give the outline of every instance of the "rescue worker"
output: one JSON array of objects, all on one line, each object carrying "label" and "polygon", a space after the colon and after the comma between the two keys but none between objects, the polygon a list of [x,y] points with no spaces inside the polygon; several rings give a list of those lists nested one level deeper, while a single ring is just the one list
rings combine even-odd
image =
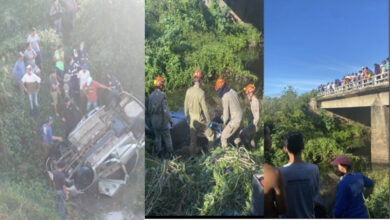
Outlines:
[{"label": "rescue worker", "polygon": [[190,153],[195,154],[199,152],[199,148],[197,148],[197,133],[202,132],[211,144],[213,141],[214,135],[212,131],[208,126],[210,122],[210,117],[206,103],[205,98],[205,92],[201,88],[202,74],[200,70],[196,70],[193,74],[194,85],[187,90],[185,95],[184,108],[185,115],[189,122],[190,132]]},{"label": "rescue worker", "polygon": [[241,142],[246,146],[250,146],[254,148],[255,147],[255,143],[254,139],[255,135],[259,130],[259,123],[260,111],[259,102],[257,98],[254,94],[255,90],[255,86],[252,84],[248,84],[244,89],[246,95],[250,103],[251,111],[248,122],[248,125],[240,131],[239,138],[235,139],[235,144],[240,144]]},{"label": "rescue worker", "polygon": [[[170,158],[172,156],[173,150],[172,142],[169,128],[168,123],[172,126],[173,122],[170,115],[168,107],[168,103],[167,101],[166,94],[162,91],[164,86],[164,80],[162,77],[158,76],[154,81],[155,90],[151,94],[148,99],[147,107],[147,112],[150,116],[151,120],[152,129],[154,133],[155,137],[157,155],[160,159],[165,153],[168,153]],[[163,149],[162,144],[163,140],[165,144],[165,149]]]},{"label": "rescue worker", "polygon": [[227,87],[224,79],[219,77],[216,82],[215,87],[219,97],[222,99],[223,113],[222,120],[223,118],[223,124],[224,128],[221,135],[221,143],[222,147],[227,147],[228,143],[228,139],[234,135],[239,128],[242,120],[242,111],[236,91]]}]

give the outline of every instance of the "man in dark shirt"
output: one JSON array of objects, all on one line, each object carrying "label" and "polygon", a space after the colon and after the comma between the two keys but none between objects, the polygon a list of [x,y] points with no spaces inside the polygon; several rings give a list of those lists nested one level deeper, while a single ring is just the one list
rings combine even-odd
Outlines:
[{"label": "man in dark shirt", "polygon": [[66,165],[62,162],[61,162],[57,164],[58,169],[53,171],[53,179],[54,185],[56,192],[56,200],[57,208],[59,212],[62,219],[66,219],[67,214],[66,213],[66,202],[69,198],[69,193],[68,189],[66,185],[66,179],[65,181],[66,176],[64,172],[65,166]]},{"label": "man in dark shirt", "polygon": [[65,100],[65,105],[62,114],[62,121],[65,122],[66,132],[66,138],[72,130],[76,127],[81,118],[81,115],[77,106],[74,105],[69,98],[66,97]]},{"label": "man in dark shirt", "polygon": [[107,73],[108,85],[109,88],[111,89],[108,94],[107,99],[108,97],[107,103],[108,101],[108,106],[114,108],[117,104],[119,101],[119,96],[120,94],[123,90],[122,86],[118,78],[111,73]]}]

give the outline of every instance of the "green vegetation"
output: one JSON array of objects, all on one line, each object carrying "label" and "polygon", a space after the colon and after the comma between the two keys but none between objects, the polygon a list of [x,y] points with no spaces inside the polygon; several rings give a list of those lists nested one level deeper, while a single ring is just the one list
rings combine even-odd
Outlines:
[{"label": "green vegetation", "polygon": [[[217,1],[211,1],[209,9],[202,1],[174,0],[157,1],[146,0],[145,85],[145,93],[149,94],[153,89],[153,81],[156,76],[161,75],[166,79],[165,88],[170,109],[176,111],[183,107],[185,90],[192,84],[192,74],[195,69],[199,69],[203,72],[204,80],[203,88],[206,93],[206,98],[211,116],[220,115],[222,111],[221,102],[214,89],[214,82],[217,77],[224,77],[230,87],[241,93],[243,86],[249,82],[259,83],[257,76],[247,68],[248,63],[259,60],[259,55],[262,51],[262,37],[260,32],[251,25],[247,24],[234,24],[228,8],[220,8]],[[216,147],[197,156],[189,157],[177,151],[173,160],[160,160],[154,156],[154,140],[146,139],[146,156],[145,205],[146,215],[155,216],[182,215],[248,215],[250,210],[252,175],[260,171],[262,151],[259,143],[263,143],[259,135],[256,139],[258,145],[255,150],[249,150],[231,147],[227,148]],[[247,111],[249,104],[241,99],[241,106]],[[246,116],[243,122],[247,123]]]},{"label": "green vegetation", "polygon": [[182,88],[191,84],[191,77],[194,70],[199,69],[203,70],[205,84],[215,79],[219,76],[221,76],[235,80],[237,88],[242,89],[239,85],[251,80],[257,80],[256,76],[251,74],[244,66],[245,62],[248,62],[258,58],[258,52],[262,52],[262,40],[261,33],[251,25],[247,24],[235,24],[231,21],[230,14],[227,8],[221,10],[216,1],[211,1],[211,5],[208,9],[202,1],[174,0],[158,1],[146,0],[145,61],[145,91],[147,95],[153,90],[153,81],[156,76],[160,75],[166,78],[166,89],[170,91],[177,88]]},{"label": "green vegetation", "polygon": [[[288,162],[287,156],[282,149],[284,136],[290,131],[296,131],[301,132],[304,138],[305,148],[303,152],[303,157],[305,161],[317,164],[320,170],[320,180],[325,184],[321,192],[323,197],[331,198],[334,201],[336,182],[329,179],[329,174],[335,170],[329,163],[338,155],[345,154],[353,158],[353,169],[361,172],[373,179],[376,184],[374,192],[367,200],[367,204],[371,217],[382,218],[388,218],[388,168],[371,168],[370,157],[370,129],[360,124],[340,119],[325,112],[326,111],[315,112],[310,109],[309,105],[310,99],[316,97],[315,91],[298,96],[292,87],[287,87],[280,98],[272,98],[266,97],[264,102],[265,112],[264,120],[266,124],[270,126],[272,130],[272,137],[273,143],[272,148],[269,152],[265,152],[265,157],[267,162],[275,166],[282,166]],[[333,203],[327,208],[331,210],[333,207]]]},{"label": "green vegetation", "polygon": [[[143,86],[136,82],[142,81],[143,77],[143,49],[143,34],[131,34],[136,25],[143,26],[142,11],[132,6],[131,1],[123,0],[110,1],[100,0],[81,0],[81,9],[77,15],[74,28],[70,38],[61,40],[50,26],[49,12],[52,1],[41,0],[23,1],[18,2],[6,0],[2,2],[0,10],[0,79],[0,219],[59,219],[55,206],[55,195],[47,177],[40,142],[39,129],[49,115],[54,115],[49,92],[48,79],[48,73],[53,70],[54,64],[52,56],[57,45],[61,43],[65,46],[65,58],[69,59],[71,50],[78,45],[81,41],[85,41],[90,57],[91,75],[106,84],[105,77],[106,71],[110,70],[122,80],[125,89],[131,92],[134,87],[138,92],[137,97],[143,98]],[[12,74],[12,69],[17,57],[18,52],[25,50],[27,36],[32,27],[36,27],[39,36],[43,62],[42,88],[39,94],[40,117],[34,120],[29,117],[28,98],[20,93]],[[53,130],[56,135],[63,135],[63,124],[55,117]],[[77,210],[72,210],[73,218],[77,218]],[[128,80],[135,76],[139,77],[138,80]],[[140,19],[136,21],[135,16]],[[103,20],[101,15],[105,16]],[[104,25],[100,24],[104,21]]]},{"label": "green vegetation", "polygon": [[194,158],[184,158],[179,156],[171,160],[167,160],[161,161],[151,155],[146,155],[145,211],[145,215],[156,216],[181,215],[193,216],[196,215],[204,215],[208,216],[217,215],[248,215],[250,210],[251,192],[251,180],[254,173],[259,172],[260,156],[261,150],[248,151],[244,148],[237,149],[232,147],[226,148],[217,147],[210,152]]}]

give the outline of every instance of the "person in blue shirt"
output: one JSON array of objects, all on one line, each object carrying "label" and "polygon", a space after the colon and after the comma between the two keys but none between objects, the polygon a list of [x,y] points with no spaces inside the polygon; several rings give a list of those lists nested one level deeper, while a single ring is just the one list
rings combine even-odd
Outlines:
[{"label": "person in blue shirt", "polygon": [[352,172],[351,165],[351,159],[344,155],[339,155],[331,164],[336,167],[336,172],[341,178],[341,179],[337,186],[336,199],[335,205],[333,211],[334,217],[339,218],[368,218],[368,214],[365,207],[363,198],[364,194],[368,195],[372,193],[374,182],[369,178],[365,176],[359,172]]},{"label": "person in blue shirt", "polygon": [[26,71],[25,65],[24,62],[24,54],[20,52],[19,55],[18,59],[15,64],[12,70],[12,72],[22,93],[24,91],[22,86],[21,85],[21,80],[23,77]]},{"label": "person in blue shirt", "polygon": [[42,144],[44,152],[44,158],[47,158],[52,145],[54,140],[60,141],[61,142],[63,141],[62,137],[56,136],[53,135],[52,127],[51,127],[53,123],[53,117],[49,116],[48,119],[48,121],[44,124],[42,126],[41,130],[42,140]]}]

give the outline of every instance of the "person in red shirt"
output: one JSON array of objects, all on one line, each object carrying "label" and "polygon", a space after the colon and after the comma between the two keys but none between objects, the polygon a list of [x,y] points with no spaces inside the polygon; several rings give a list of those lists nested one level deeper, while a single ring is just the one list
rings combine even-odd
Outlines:
[{"label": "person in red shirt", "polygon": [[98,82],[93,80],[91,76],[87,79],[87,83],[83,86],[83,90],[86,96],[88,101],[87,104],[87,112],[88,112],[92,109],[96,108],[98,105],[98,101],[97,103],[98,97],[97,91],[100,87],[101,88],[108,90],[112,90],[110,88]]}]

